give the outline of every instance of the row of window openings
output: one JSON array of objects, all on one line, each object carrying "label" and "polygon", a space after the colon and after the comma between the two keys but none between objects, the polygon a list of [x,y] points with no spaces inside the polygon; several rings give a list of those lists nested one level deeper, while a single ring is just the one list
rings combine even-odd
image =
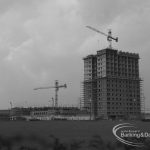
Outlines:
[{"label": "row of window openings", "polygon": [[106,72],[104,71],[100,71],[99,73],[98,71],[98,75],[102,74],[102,73],[106,74]]},{"label": "row of window openings", "polygon": [[[107,87],[111,87],[109,86],[113,87],[117,87],[115,88],[119,87],[122,88],[120,87],[133,88],[138,88],[136,89],[140,88],[136,85],[130,85],[118,84],[120,85],[116,84],[107,84]],[[102,86],[106,84],[101,85],[103,84],[101,84],[98,85],[99,89],[100,87],[104,87]]]},{"label": "row of window openings", "polygon": [[140,74],[137,72],[127,72],[129,73],[125,72],[120,71],[122,70],[114,71],[115,70],[108,71],[107,69],[106,73],[109,74],[123,75],[130,76],[138,76]]},{"label": "row of window openings", "polygon": [[[107,70],[119,70],[120,72],[120,70],[124,72],[128,72],[126,71],[131,72],[137,72],[138,70],[138,68],[130,68],[126,69],[128,68],[118,67],[118,69],[115,65],[115,67],[108,66],[104,68],[107,68]],[[99,68],[100,70],[100,67]],[[101,68],[102,68],[102,67],[101,66]]]},{"label": "row of window openings", "polygon": [[138,77],[139,73],[137,70],[137,72],[133,71],[135,72],[132,71],[128,72],[130,71],[126,72],[125,72],[121,70],[116,71],[118,70],[106,70],[108,71],[104,70],[102,71],[104,71],[108,74],[112,74],[123,75],[127,75],[125,76],[130,75],[128,76],[132,75],[136,76],[137,75]]},{"label": "row of window openings", "polygon": [[[104,59],[109,59],[107,60],[112,59],[116,61],[118,61],[116,60],[123,62],[127,62],[128,59],[128,62],[138,62],[138,61],[137,57],[136,59],[130,58],[132,59],[125,57],[120,57],[113,55],[106,55],[108,56],[104,55],[102,58],[102,56],[97,58],[97,61],[102,61]],[[89,60],[84,62],[88,63],[91,63],[93,61]]]},{"label": "row of window openings", "polygon": [[[131,101],[128,103],[126,103],[122,104],[124,103],[114,102],[107,102],[108,105],[130,105],[130,106],[134,105],[135,107],[135,105],[140,106],[140,103],[135,103],[132,99],[132,103]],[[100,105],[102,104],[100,103],[99,103]]]},{"label": "row of window openings", "polygon": [[[122,83],[134,84],[138,83],[137,84],[140,82],[134,81],[124,80],[120,80],[116,79],[118,80],[113,79],[113,80],[108,79],[105,81],[115,83],[119,84],[117,83],[119,83],[123,84]],[[103,81],[99,81],[99,83],[105,82]]]},{"label": "row of window openings", "polygon": [[85,69],[84,72],[91,72],[91,73],[95,71],[95,72],[103,70],[108,72],[106,73],[120,73],[121,75],[121,73],[125,74],[129,73],[127,74],[138,74],[139,71],[137,70],[130,70],[126,71],[128,70],[118,69],[112,69],[114,68],[108,69],[107,67],[107,69],[104,67],[99,67],[98,70],[91,70],[91,68],[89,69]]},{"label": "row of window openings", "polygon": [[114,60],[110,59],[106,59],[106,62],[109,63],[114,63],[128,65],[126,64],[131,65],[137,65],[138,63],[138,61],[125,61],[113,59]]},{"label": "row of window openings", "polygon": [[[107,97],[107,101],[110,102],[132,102],[133,104],[134,100],[137,102],[141,101],[138,99],[140,98],[137,98],[133,97],[132,100],[127,100],[127,97],[122,97],[121,98],[115,97],[117,98],[111,97]],[[105,98],[102,100],[102,97],[97,99],[101,102],[102,101],[103,101],[104,100],[105,101],[104,99],[106,98],[104,97]],[[128,97],[128,98],[132,98],[130,97]]]},{"label": "row of window openings", "polygon": [[[114,93],[107,93],[107,96],[124,96],[124,97],[127,96],[128,97],[129,96],[129,97],[136,97],[136,96],[139,97],[140,96],[139,94],[119,94],[119,93],[118,94],[116,93],[115,95]],[[101,93],[99,94],[99,96],[102,96],[103,94]],[[105,95],[105,94],[104,95]]]},{"label": "row of window openings", "polygon": [[[112,111],[110,112],[114,111],[118,111],[116,112],[124,110],[130,110],[136,112],[138,110],[140,110],[140,107],[124,107],[124,109],[120,109],[120,107],[107,107],[107,111]],[[101,111],[104,110],[103,107],[98,107]],[[105,110],[106,112],[106,109]]]},{"label": "row of window openings", "polygon": [[[135,95],[121,94],[111,94],[107,95],[107,100],[113,99],[112,100],[116,99],[116,100],[120,99],[121,100],[124,98],[130,98],[131,97],[135,99],[135,98],[139,98],[141,96],[139,94]],[[103,95],[105,98],[106,95],[101,93],[101,94],[98,95],[99,101],[100,99],[100,97],[101,99]]]},{"label": "row of window openings", "polygon": [[[116,92],[128,92],[133,93],[140,92],[139,89],[140,88],[133,88],[135,89],[131,91],[128,89],[121,89],[115,88],[117,89],[112,88],[112,89],[107,88],[107,91],[111,92],[109,91]],[[124,85],[125,86],[123,86],[122,84],[122,87],[129,87]],[[98,90],[101,91],[102,91],[102,87],[101,89]]]},{"label": "row of window openings", "polygon": [[131,76],[138,76],[138,72],[127,72],[129,73],[125,72],[120,71],[122,70],[118,71],[120,70],[116,71],[113,70],[109,71],[107,69],[107,74],[113,74],[124,75],[128,76],[126,75]]},{"label": "row of window openings", "polygon": [[133,97],[140,96],[139,92],[140,93],[139,91],[135,92],[136,91],[132,92],[128,91],[124,91],[110,92],[108,94],[108,92],[102,90],[98,92],[102,92],[98,94],[99,96],[106,95],[107,92],[107,97],[108,96],[112,96],[110,95],[115,96],[126,96],[129,97],[127,96]]},{"label": "row of window openings", "polygon": [[[116,67],[116,65],[113,64],[109,65],[109,64],[107,64],[107,67],[104,65],[106,68],[116,68],[117,69],[118,68],[118,69],[127,69],[127,66],[118,65],[118,67]],[[128,66],[128,70],[133,70],[133,69],[138,70],[138,66],[137,65],[131,67],[130,65]],[[84,66],[87,69],[93,67],[91,65],[86,65]],[[103,63],[100,64],[98,64],[98,66],[103,65]],[[96,68],[96,66],[95,67]],[[94,68],[94,67],[93,68]]]},{"label": "row of window openings", "polygon": [[[109,114],[123,114],[123,112],[106,112]],[[128,114],[134,114],[138,112],[129,111],[131,112],[128,112]]]},{"label": "row of window openings", "polygon": [[[116,85],[116,89],[115,86],[111,86],[115,88],[110,88],[104,89],[105,87],[105,85],[100,85],[102,86],[99,85],[97,90],[99,91],[97,92],[103,92],[104,90],[104,93],[107,89],[107,92],[117,92],[115,93],[120,92],[126,92],[134,94],[134,93],[139,92],[140,92],[140,89],[139,88],[134,86],[132,87],[133,86],[119,85],[121,86],[117,85],[119,86]],[[131,92],[131,87],[133,89]]]},{"label": "row of window openings", "polygon": [[[140,88],[137,86],[122,85],[118,84],[120,85],[115,84],[117,85],[108,84],[110,85],[107,85],[107,91],[114,91],[118,92],[117,91],[123,92],[121,91],[127,92],[131,92],[129,91],[133,92],[134,91],[138,91]],[[102,90],[106,91],[104,88],[106,87],[106,84],[102,84],[97,86],[98,90],[98,91],[102,91]],[[133,90],[131,91],[131,90],[132,88]],[[121,89],[118,89],[119,88]]]},{"label": "row of window openings", "polygon": [[[111,62],[107,61],[106,63],[107,67],[110,66],[112,67],[115,66],[123,68],[138,68],[138,64],[134,63],[136,64],[126,64],[119,62]],[[105,62],[104,61],[104,63],[105,63]]]},{"label": "row of window openings", "polygon": [[[114,67],[119,68],[122,69],[120,68],[125,69],[127,68],[127,65],[120,65],[119,63],[119,65],[111,63],[112,64],[108,63],[107,64],[107,68],[113,68]],[[138,65],[128,65],[128,69],[133,69],[138,70]],[[85,68],[90,68],[93,66],[91,65],[84,65]],[[98,63],[97,66],[104,65],[105,67],[105,62],[101,63]],[[95,66],[96,68],[96,65]],[[116,67],[116,66],[117,66],[118,67]]]},{"label": "row of window openings", "polygon": [[[106,67],[99,67],[98,70],[103,70],[107,70],[108,73],[113,72],[118,73],[116,72],[125,73],[133,73],[131,74],[136,73],[134,74],[138,73],[138,69],[131,69],[133,70],[129,69],[128,71],[122,68],[118,69],[120,68],[116,69],[118,68],[108,68],[106,69]],[[91,72],[95,70],[91,70],[91,68],[87,69],[89,68],[87,68],[83,70],[85,71],[83,72]],[[96,69],[95,71],[97,71]]]},{"label": "row of window openings", "polygon": [[[129,77],[134,77],[138,78],[140,76],[136,74],[131,74],[133,75],[129,74]],[[86,73],[85,78],[87,77],[87,78],[92,76],[92,74],[87,74]],[[98,76],[102,74],[106,75],[106,73],[104,72],[100,72],[99,71]],[[125,75],[123,74],[118,74],[119,77],[120,76]],[[114,75],[112,74],[117,75],[117,72],[116,74],[112,73],[111,74],[112,75]],[[109,76],[110,74],[110,73],[108,74]],[[96,78],[96,73],[95,76]],[[126,74],[125,76],[127,76]],[[94,74],[93,73],[93,75],[94,75]]]},{"label": "row of window openings", "polygon": [[105,69],[106,71],[106,67],[98,67],[98,71],[99,70]]},{"label": "row of window openings", "polygon": [[[116,97],[118,98],[111,97],[113,98],[108,97],[107,100],[108,101],[130,101],[131,102],[132,101],[133,103],[133,100],[139,101],[139,98],[136,98],[136,100],[133,96],[133,99],[129,100],[125,98],[120,98]],[[103,99],[99,98],[98,97],[99,101],[103,101],[101,100]]]},{"label": "row of window openings", "polygon": [[35,112],[34,115],[47,115],[48,112]]},{"label": "row of window openings", "polygon": [[[140,89],[139,85],[135,85],[134,83],[134,85],[124,84],[113,84],[115,83],[110,84],[104,84],[106,83],[102,84],[98,84],[97,88],[99,88],[99,90],[103,89],[104,86],[107,85],[107,87],[110,87],[106,89],[108,89],[108,91],[112,91],[110,90],[114,91],[118,90],[116,91],[121,90],[128,90],[132,88],[134,89],[131,91],[135,90],[135,91],[139,89]],[[124,88],[128,88],[129,89],[124,89]],[[112,88],[111,89],[111,87],[112,87]],[[121,89],[118,89],[119,88]]]},{"label": "row of window openings", "polygon": [[109,114],[123,114],[123,112],[106,112]]},{"label": "row of window openings", "polygon": [[[127,72],[129,73],[125,72],[127,73],[119,71],[115,71],[111,70],[113,71],[109,71],[105,72],[109,75],[113,75],[124,76],[134,76],[138,77],[139,75],[139,73],[137,72]],[[104,71],[105,71],[105,70],[104,69]]]},{"label": "row of window openings", "polygon": [[128,59],[128,62],[137,62],[138,61],[137,57],[136,59],[124,57],[120,57],[113,55],[107,55],[106,58],[109,59],[114,59],[120,61],[127,61]]},{"label": "row of window openings", "polygon": [[112,63],[108,62],[106,63],[107,67],[112,67],[125,68],[131,68],[129,69],[134,68],[138,68],[138,64],[127,64],[129,65],[125,64],[118,63],[114,63],[110,62]]},{"label": "row of window openings", "polygon": [[[120,91],[116,92],[116,94],[119,93],[117,94],[122,93],[124,94],[122,95],[126,94],[124,95],[131,96],[137,96],[135,95],[139,96],[140,91],[138,90],[131,91],[129,90],[120,90],[122,91],[118,90]],[[113,93],[115,92],[111,92],[109,93]]]},{"label": "row of window openings", "polygon": [[107,63],[104,61],[100,63],[97,63],[97,66],[103,65]]},{"label": "row of window openings", "polygon": [[[127,107],[124,109],[128,110],[132,110],[133,111],[141,109],[140,108],[139,106],[138,108],[136,107],[132,108],[134,107]],[[116,107],[107,107],[107,109],[112,110],[117,110],[121,108]]]}]

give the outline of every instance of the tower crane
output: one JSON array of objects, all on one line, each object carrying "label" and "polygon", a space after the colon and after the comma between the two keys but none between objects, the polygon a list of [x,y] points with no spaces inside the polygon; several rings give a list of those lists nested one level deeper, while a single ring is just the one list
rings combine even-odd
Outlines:
[{"label": "tower crane", "polygon": [[118,37],[116,37],[116,38],[112,36],[112,33],[110,29],[108,32],[108,34],[106,34],[90,26],[85,26],[88,28],[103,35],[107,37],[107,41],[109,42],[109,48],[112,48],[112,40],[116,41],[117,43],[118,41]]},{"label": "tower crane", "polygon": [[12,101],[10,101],[11,111],[13,107]]},{"label": "tower crane", "polygon": [[67,88],[67,85],[66,84],[62,85],[59,85],[58,79],[57,81],[56,79],[55,84],[54,86],[42,87],[34,88],[34,90],[38,90],[45,89],[55,88],[55,107],[58,107],[58,94],[59,88]]}]

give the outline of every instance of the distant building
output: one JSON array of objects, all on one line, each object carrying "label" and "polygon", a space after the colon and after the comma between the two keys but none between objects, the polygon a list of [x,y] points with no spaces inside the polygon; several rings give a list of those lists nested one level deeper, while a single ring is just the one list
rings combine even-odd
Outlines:
[{"label": "distant building", "polygon": [[10,110],[0,110],[0,120],[10,120]]},{"label": "distant building", "polygon": [[101,50],[97,51],[97,55],[89,55],[83,58],[84,62],[84,107],[96,117],[100,117],[105,119],[112,118],[122,118],[126,119],[133,118],[138,118],[141,112],[140,93],[140,87],[139,66],[139,54],[124,52],[108,48]]},{"label": "distant building", "polygon": [[82,110],[77,107],[31,107],[27,108],[19,107],[15,107],[10,110],[0,110],[0,120],[9,120],[13,121],[22,120],[41,120],[88,120],[92,119],[91,115],[86,110]]},{"label": "distant building", "polygon": [[11,109],[10,114],[10,120],[25,120],[30,117],[30,113],[33,108],[27,108],[19,107],[15,107]]},{"label": "distant building", "polygon": [[59,107],[55,108],[47,109],[43,109],[35,110],[31,111],[31,120],[90,120],[91,118],[90,119],[90,114],[85,111],[83,111],[79,109],[76,107]]}]

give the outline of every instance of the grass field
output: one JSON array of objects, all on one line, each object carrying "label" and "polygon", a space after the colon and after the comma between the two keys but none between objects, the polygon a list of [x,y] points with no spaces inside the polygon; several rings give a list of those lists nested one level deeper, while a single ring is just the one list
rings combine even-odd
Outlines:
[{"label": "grass field", "polygon": [[[20,134],[24,136],[32,135],[36,135],[43,138],[47,139],[50,135],[54,135],[54,136],[59,138],[62,141],[68,141],[74,139],[80,139],[87,140],[96,135],[101,136],[103,140],[114,141],[116,140],[113,134],[112,133],[112,128],[116,125],[120,123],[124,123],[125,122],[115,121],[106,121],[102,120],[104,121],[25,121],[11,121],[13,122],[7,121],[9,122],[1,121],[0,124],[0,135],[8,137]],[[140,129],[144,129],[146,131],[150,132],[150,122],[132,121],[130,121],[131,124],[132,123],[139,127]],[[130,122],[126,120],[126,124]]]},{"label": "grass field", "polygon": [[[120,122],[122,121],[101,121],[0,121],[0,149],[19,150],[56,150],[76,150],[80,149],[87,150],[140,150],[136,147],[129,146],[118,141],[116,139],[112,133],[112,128],[116,125],[122,123],[131,123],[138,127],[138,129],[149,132],[150,134],[150,122],[132,121]],[[148,150],[150,147],[150,141],[144,141],[145,146],[140,149],[142,150]]]}]

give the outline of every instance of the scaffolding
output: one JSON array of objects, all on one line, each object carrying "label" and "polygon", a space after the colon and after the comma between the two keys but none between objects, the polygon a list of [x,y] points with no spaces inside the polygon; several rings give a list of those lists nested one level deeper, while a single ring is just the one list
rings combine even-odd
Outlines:
[{"label": "scaffolding", "polygon": [[145,80],[141,79],[140,86],[140,95],[141,109],[141,114],[145,114],[145,102],[144,89],[144,81]]},{"label": "scaffolding", "polygon": [[92,100],[91,102],[92,94],[92,81],[84,81],[82,82],[83,92],[83,97],[82,101],[83,105],[83,109],[90,113],[91,111],[91,107],[92,105],[91,104]]},{"label": "scaffolding", "polygon": [[80,82],[80,93],[79,102],[79,106],[80,110],[84,110],[85,103],[84,98],[84,82]]}]

